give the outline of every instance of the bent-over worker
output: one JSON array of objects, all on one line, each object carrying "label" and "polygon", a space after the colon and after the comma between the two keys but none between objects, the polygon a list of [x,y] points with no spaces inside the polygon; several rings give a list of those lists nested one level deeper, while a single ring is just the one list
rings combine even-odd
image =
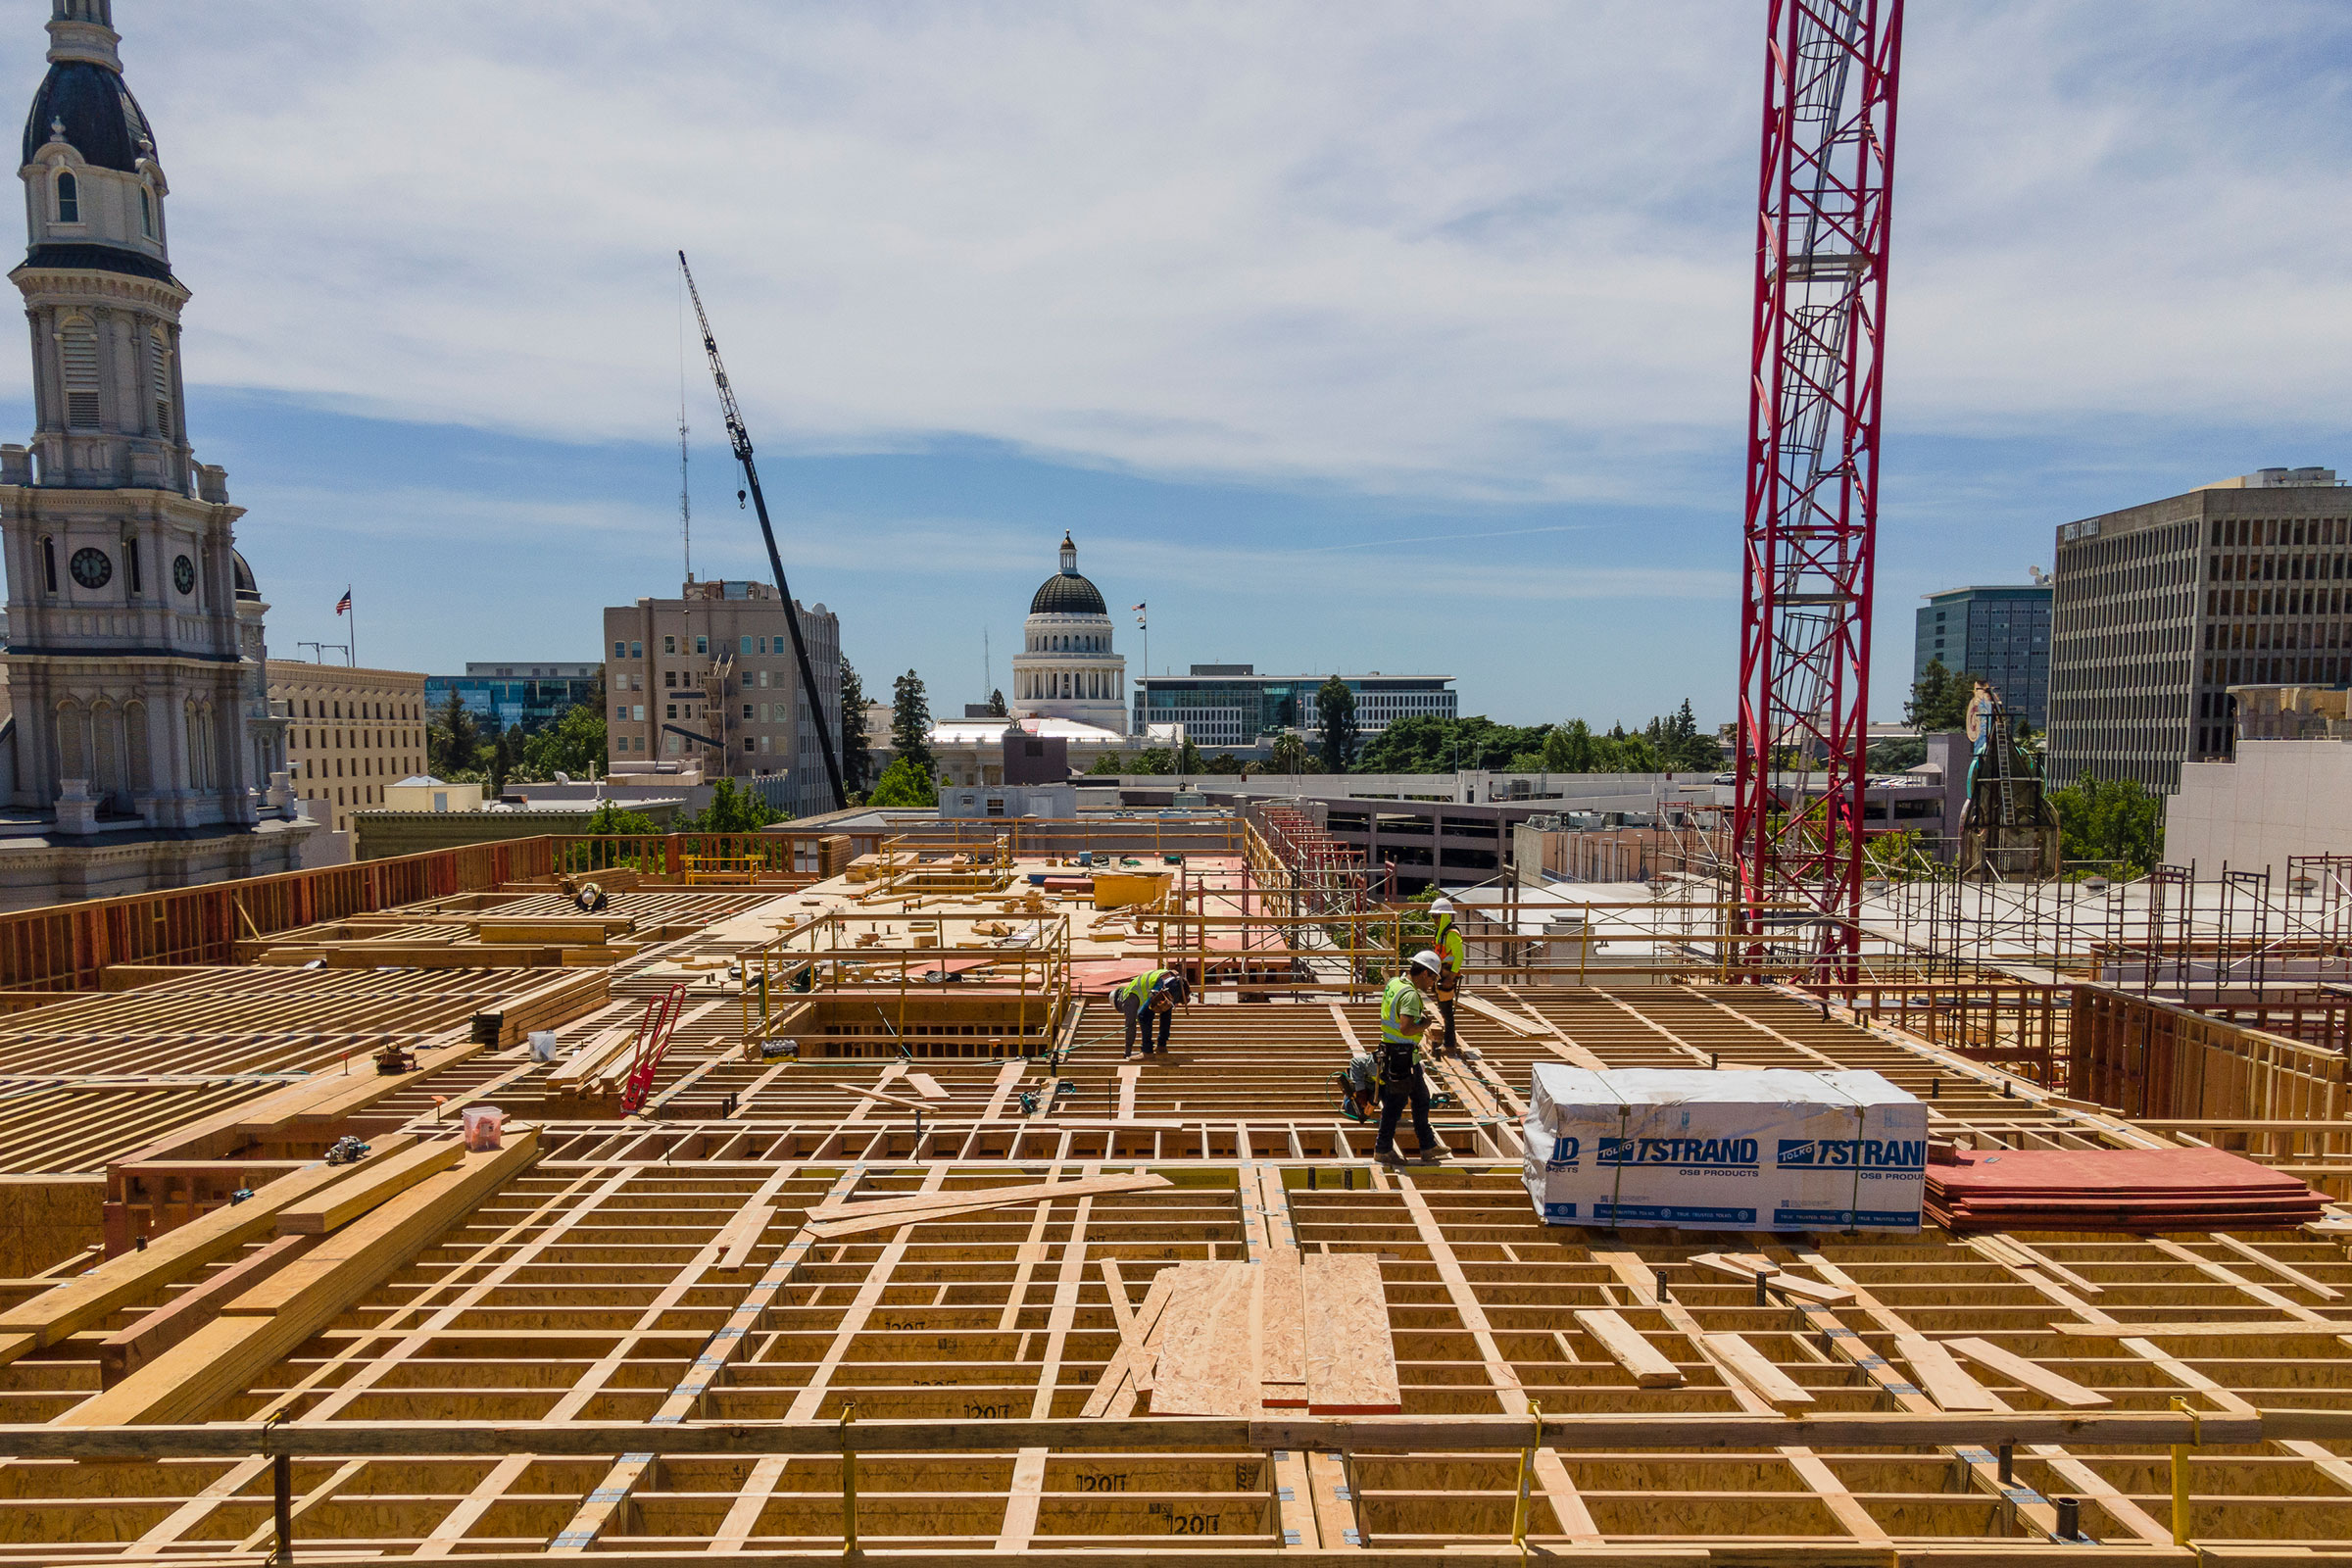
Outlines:
[{"label": "bent-over worker", "polygon": [[1142,1036],[1144,1056],[1153,1054],[1153,1026],[1157,1025],[1157,1049],[1164,1054],[1168,1048],[1174,1004],[1189,1002],[1189,989],[1183,976],[1165,968],[1152,968],[1118,987],[1113,994],[1114,1004],[1125,1019],[1125,1057],[1134,1055],[1139,1031]]},{"label": "bent-over worker", "polygon": [[1456,909],[1449,900],[1440,896],[1429,907],[1437,930],[1434,947],[1441,965],[1435,989],[1435,996],[1444,1028],[1443,1048],[1459,1056],[1462,1051],[1457,1030],[1455,1008],[1466,947],[1456,923]]},{"label": "bent-over worker", "polygon": [[1422,1066],[1421,1042],[1429,1027],[1427,999],[1434,990],[1442,964],[1436,954],[1426,949],[1412,957],[1404,975],[1390,979],[1383,993],[1381,1011],[1380,1094],[1382,1109],[1374,1155],[1388,1164],[1400,1162],[1395,1149],[1396,1134],[1406,1105],[1410,1105],[1421,1157],[1442,1159],[1447,1152],[1429,1124],[1431,1094]]},{"label": "bent-over worker", "polygon": [[605,891],[595,882],[575,877],[568,873],[558,873],[559,886],[572,901],[577,908],[584,912],[600,912],[608,906],[609,899]]}]

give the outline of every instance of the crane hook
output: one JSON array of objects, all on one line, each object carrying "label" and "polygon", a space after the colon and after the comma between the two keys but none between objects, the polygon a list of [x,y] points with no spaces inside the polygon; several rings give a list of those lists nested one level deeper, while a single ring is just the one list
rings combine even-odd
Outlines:
[{"label": "crane hook", "polygon": [[746,503],[746,496],[747,492],[739,488],[738,495],[739,510],[744,510]]}]

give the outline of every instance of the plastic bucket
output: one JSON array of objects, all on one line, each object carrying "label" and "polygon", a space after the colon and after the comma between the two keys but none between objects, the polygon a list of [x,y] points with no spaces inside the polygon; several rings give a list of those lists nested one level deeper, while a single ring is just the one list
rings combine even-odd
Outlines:
[{"label": "plastic bucket", "polygon": [[470,1152],[497,1151],[501,1146],[504,1110],[494,1105],[478,1103],[463,1107],[461,1114],[464,1147]]}]

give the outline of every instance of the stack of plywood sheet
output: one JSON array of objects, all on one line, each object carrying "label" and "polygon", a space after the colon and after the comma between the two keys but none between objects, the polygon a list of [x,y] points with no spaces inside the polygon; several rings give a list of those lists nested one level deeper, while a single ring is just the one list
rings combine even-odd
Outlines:
[{"label": "stack of plywood sheet", "polygon": [[2323,1198],[2303,1182],[2225,1151],[2207,1148],[2180,1149],[1991,1151],[1960,1153],[1955,1164],[1929,1166],[1927,1207],[1932,1218],[1955,1231],[1987,1230],[2278,1230],[2317,1220],[2323,1213]]}]

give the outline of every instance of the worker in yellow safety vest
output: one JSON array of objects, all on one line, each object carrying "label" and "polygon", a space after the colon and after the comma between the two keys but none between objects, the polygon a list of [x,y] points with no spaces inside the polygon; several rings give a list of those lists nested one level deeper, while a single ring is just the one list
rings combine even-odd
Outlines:
[{"label": "worker in yellow safety vest", "polygon": [[1174,1004],[1189,1002],[1189,988],[1182,974],[1163,968],[1152,968],[1116,988],[1112,994],[1114,1004],[1125,1018],[1125,1049],[1122,1056],[1133,1056],[1140,1031],[1145,1056],[1153,1054],[1153,1024],[1157,1023],[1157,1048],[1163,1054],[1167,1052]]},{"label": "worker in yellow safety vest", "polygon": [[1438,956],[1426,950],[1413,956],[1404,974],[1392,979],[1385,986],[1381,1007],[1380,1098],[1382,1109],[1375,1149],[1376,1157],[1390,1164],[1401,1162],[1395,1149],[1395,1138],[1404,1109],[1410,1106],[1421,1158],[1442,1159],[1448,1152],[1429,1124],[1431,1094],[1422,1065],[1420,1044],[1429,1026],[1427,1003],[1442,969]]},{"label": "worker in yellow safety vest", "polygon": [[1465,952],[1464,942],[1456,923],[1456,911],[1449,900],[1440,897],[1431,904],[1430,910],[1436,929],[1434,948],[1441,964],[1435,995],[1444,1027],[1444,1047],[1457,1056],[1461,1054],[1455,1009]]}]

